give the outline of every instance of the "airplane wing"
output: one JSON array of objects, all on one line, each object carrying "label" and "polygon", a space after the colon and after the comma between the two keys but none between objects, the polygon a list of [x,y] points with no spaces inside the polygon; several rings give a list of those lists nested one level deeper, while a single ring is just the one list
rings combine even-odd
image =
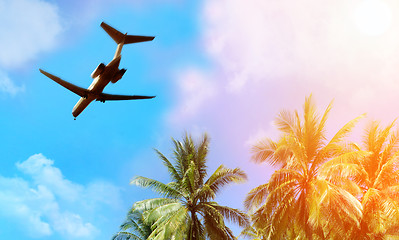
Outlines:
[{"label": "airplane wing", "polygon": [[105,101],[118,100],[133,100],[146,99],[150,99],[156,97],[154,96],[150,96],[132,95],[118,95],[102,93],[97,97],[97,99],[95,100],[105,102]]},{"label": "airplane wing", "polygon": [[124,40],[124,44],[135,43],[148,41],[152,41],[155,37],[151,36],[146,36],[130,35],[124,34],[117,30],[112,27],[104,22],[102,22],[101,25],[102,28],[113,38],[115,42],[119,44],[120,43]]},{"label": "airplane wing", "polygon": [[68,82],[63,80],[60,78],[42,70],[43,69],[39,69],[42,74],[43,74],[57,83],[69,90],[82,97],[87,97],[89,91],[88,90],[77,86]]}]

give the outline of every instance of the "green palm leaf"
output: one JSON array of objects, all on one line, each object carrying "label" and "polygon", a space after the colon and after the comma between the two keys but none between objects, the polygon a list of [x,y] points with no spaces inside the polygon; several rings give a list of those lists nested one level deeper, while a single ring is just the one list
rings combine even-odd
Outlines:
[{"label": "green palm leaf", "polygon": [[212,202],[207,204],[211,206],[214,208],[226,219],[234,223],[237,223],[240,227],[244,227],[248,226],[250,222],[249,219],[248,215],[238,209],[231,208],[226,206],[221,206],[216,203],[216,202]]},{"label": "green palm leaf", "polygon": [[140,176],[136,176],[130,183],[138,186],[146,188],[147,187],[152,188],[153,190],[166,197],[178,198],[181,197],[181,193],[176,189],[172,187],[171,186],[152,179]]}]

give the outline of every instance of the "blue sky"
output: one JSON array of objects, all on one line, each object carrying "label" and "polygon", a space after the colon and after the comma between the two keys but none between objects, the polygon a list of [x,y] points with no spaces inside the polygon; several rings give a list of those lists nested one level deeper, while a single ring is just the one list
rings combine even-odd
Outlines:
[{"label": "blue sky", "polygon": [[[166,172],[154,153],[153,148],[159,149],[166,154],[171,152],[170,137],[179,138],[187,131],[198,137],[204,132],[209,130],[207,126],[193,120],[205,100],[214,95],[213,84],[203,80],[214,68],[212,61],[204,50],[201,30],[204,26],[201,21],[203,3],[199,1],[163,1],[128,3],[120,0],[113,4],[107,1],[90,1],[83,4],[79,1],[30,1],[20,0],[15,2],[9,1],[0,1],[0,13],[14,12],[14,14],[4,14],[2,21],[10,24],[2,29],[6,34],[2,42],[9,44],[14,40],[21,45],[26,44],[24,52],[12,43],[8,55],[3,56],[4,63],[0,67],[2,121],[0,186],[0,236],[19,239],[108,239],[117,231],[129,208],[135,201],[156,196],[152,192],[129,185],[129,180],[137,174],[165,181],[169,181]],[[90,74],[100,62],[108,63],[114,55],[116,44],[99,26],[103,20],[123,32],[140,35],[155,35],[155,41],[125,46],[122,53],[121,67],[129,69],[123,79],[114,85],[107,86],[104,92],[122,94],[136,94],[157,95],[155,99],[146,101],[94,102],[74,122],[71,112],[79,97],[41,75],[37,68],[43,69],[79,86],[88,87],[92,81]],[[231,200],[224,200],[224,204],[240,208],[244,193]],[[229,168],[238,166],[229,159],[231,154],[226,154],[224,162]],[[210,164],[210,172],[223,162],[215,159]],[[223,198],[230,199],[236,194],[227,193]],[[221,155],[215,151],[214,156]]]},{"label": "blue sky", "polygon": [[[204,65],[204,58],[195,45],[198,33],[197,19],[195,13],[195,3],[176,3],[138,4],[98,2],[98,6],[93,9],[77,1],[30,1],[16,1],[1,1],[2,11],[14,11],[20,14],[32,14],[30,21],[35,21],[43,26],[16,21],[18,14],[1,20],[22,31],[37,27],[38,32],[27,35],[34,41],[50,41],[44,44],[31,42],[32,56],[19,56],[12,65],[3,64],[0,69],[5,87],[1,93],[2,125],[1,144],[2,142],[0,179],[1,223],[0,234],[2,238],[29,239],[109,239],[118,229],[133,201],[156,195],[128,185],[130,178],[139,174],[167,179],[163,170],[152,149],[169,143],[172,131],[166,130],[168,113],[177,99],[173,94],[175,72],[181,66],[192,63]],[[107,63],[112,59],[117,45],[99,26],[102,20],[124,32],[140,35],[156,35],[154,42],[124,46],[121,66],[128,69],[122,82],[106,88],[108,93],[158,95],[154,100],[130,102],[94,103],[74,122],[71,112],[72,108],[79,98],[40,74],[38,68],[42,68],[80,86],[88,87],[91,82],[90,74],[101,61]],[[5,30],[11,35],[18,37],[24,34]],[[25,8],[30,5],[35,12],[30,12]],[[184,130],[178,130],[178,138]],[[37,38],[36,33],[45,35]]]},{"label": "blue sky", "polygon": [[[399,18],[399,7],[395,1],[371,0],[341,0],[326,4],[316,0],[293,1],[235,0],[212,0],[192,1],[176,0],[126,1],[92,0],[88,1],[54,0],[0,0],[0,143],[0,237],[16,239],[109,239],[117,230],[129,208],[135,201],[156,196],[152,192],[128,185],[133,176],[140,175],[168,182],[168,176],[154,153],[153,147],[166,154],[171,153],[171,136],[179,140],[186,130],[196,137],[207,131],[211,138],[209,161],[209,172],[213,171],[221,164],[231,168],[240,167],[248,173],[250,181],[239,186],[230,186],[216,199],[222,204],[242,209],[242,200],[250,189],[267,181],[273,169],[265,165],[256,165],[250,161],[251,145],[263,137],[278,137],[272,120],[281,109],[299,109],[306,96],[312,92],[320,108],[325,108],[331,100],[335,99],[329,127],[332,133],[348,121],[367,111],[371,119],[393,120],[398,114],[394,111],[386,111],[393,102],[398,102],[399,84],[397,80],[399,30]],[[102,20],[122,31],[131,34],[156,36],[155,41],[124,46],[121,67],[128,69],[122,80],[105,88],[106,93],[157,95],[153,100],[93,103],[74,121],[71,112],[79,97],[66,90],[41,74],[38,69],[43,69],[79,86],[88,87],[91,82],[90,74],[100,62],[108,63],[114,55],[116,44],[100,27]],[[370,15],[380,19],[377,9],[381,5],[385,16],[392,16],[382,22],[367,25]],[[372,14],[363,14],[365,2],[377,7],[367,8]]]}]

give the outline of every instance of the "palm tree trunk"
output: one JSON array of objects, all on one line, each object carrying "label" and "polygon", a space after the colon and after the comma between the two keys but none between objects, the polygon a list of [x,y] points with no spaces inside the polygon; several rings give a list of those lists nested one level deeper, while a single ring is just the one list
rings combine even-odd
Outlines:
[{"label": "palm tree trunk", "polygon": [[191,216],[191,224],[189,234],[189,238],[187,239],[192,240],[198,240],[197,231],[198,231],[196,225],[197,221],[196,223],[195,212],[191,210],[190,212]]}]

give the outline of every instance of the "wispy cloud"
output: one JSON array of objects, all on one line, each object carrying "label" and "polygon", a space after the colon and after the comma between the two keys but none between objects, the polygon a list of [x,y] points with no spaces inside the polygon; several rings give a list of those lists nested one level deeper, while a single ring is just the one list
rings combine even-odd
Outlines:
[{"label": "wispy cloud", "polygon": [[55,47],[57,42],[57,36],[62,32],[61,20],[56,5],[51,3],[39,0],[1,0],[0,5],[0,32],[2,32],[2,36],[0,39],[0,46],[3,46],[0,52],[0,66],[4,68],[9,68],[18,67],[36,58],[39,53],[47,51]]},{"label": "wispy cloud", "polygon": [[[210,103],[199,105],[196,109],[195,120],[188,118],[184,119],[187,126],[193,122],[201,128],[205,127],[214,139],[223,139],[214,143],[220,159],[224,157],[223,152],[231,152],[234,157],[229,159],[230,162],[237,161],[243,169],[247,168],[251,144],[264,137],[276,138],[276,127],[269,124],[281,109],[300,109],[306,96],[312,93],[319,107],[324,108],[334,98],[334,106],[327,125],[333,132],[341,127],[348,121],[365,112],[372,118],[390,121],[398,116],[396,106],[399,101],[399,83],[396,70],[399,65],[399,18],[392,18],[391,27],[378,37],[365,34],[356,25],[356,10],[363,0],[346,1],[340,0],[327,3],[316,0],[293,1],[235,0],[204,0],[203,12],[200,18],[202,29],[202,50],[212,62],[212,71],[206,70],[207,81],[211,82],[214,90]],[[399,4],[392,0],[385,0],[394,17],[399,14]],[[185,102],[184,91],[180,91],[180,101]],[[201,67],[192,66],[201,75]],[[260,176],[265,173],[253,173]],[[185,126],[179,122],[178,127]]]},{"label": "wispy cloud", "polygon": [[40,154],[37,154],[30,157],[25,161],[21,163],[16,163],[17,168],[22,172],[32,177],[34,184],[46,186],[50,191],[59,196],[63,199],[70,201],[77,201],[83,191],[83,186],[74,183],[70,181],[64,177],[59,169],[53,166],[54,161],[47,158]]},{"label": "wispy cloud", "polygon": [[7,74],[0,69],[0,92],[4,92],[10,94],[11,96],[15,96],[17,93],[25,91],[25,86],[18,86],[12,81],[10,79]]},{"label": "wispy cloud", "polygon": [[[16,164],[17,168],[23,173],[27,175],[28,179],[22,178],[11,178],[0,176],[0,217],[5,217],[17,223],[24,222],[23,225],[18,224],[21,229],[26,229],[28,235],[35,237],[49,236],[57,233],[66,238],[93,239],[99,234],[100,230],[94,223],[85,220],[87,213],[87,208],[94,208],[121,204],[119,189],[110,183],[102,181],[94,181],[85,186],[71,181],[64,177],[60,169],[54,166],[54,162],[41,154],[35,154],[23,162]],[[92,215],[90,219],[96,218]]]},{"label": "wispy cloud", "polygon": [[179,95],[177,96],[178,100],[177,107],[170,113],[170,118],[173,122],[178,123],[194,117],[202,107],[206,106],[214,95],[216,91],[216,86],[211,77],[205,72],[194,68],[184,69],[184,70],[178,74],[176,82]]},{"label": "wispy cloud", "polygon": [[0,44],[1,48],[0,55],[0,91],[15,95],[24,90],[24,86],[16,86],[14,82],[7,76],[7,71],[12,71],[23,66],[29,62],[36,59],[39,54],[53,49],[57,44],[57,38],[62,31],[61,20],[57,7],[55,4],[40,0],[0,0],[0,33],[1,31]]},{"label": "wispy cloud", "polygon": [[[295,94],[303,97],[311,92],[323,92],[320,97],[346,97],[346,104],[354,108],[366,108],[366,102],[377,100],[381,102],[394,98],[399,87],[396,70],[399,63],[397,43],[399,40],[398,19],[392,19],[391,27],[379,36],[370,36],[364,33],[356,26],[356,12],[362,1],[358,0],[349,2],[341,0],[328,4],[324,4],[315,0],[308,0],[299,2],[250,0],[245,2],[237,0],[208,0],[204,6],[204,45],[210,56],[217,64],[218,68],[226,77],[221,79],[230,90],[239,91],[245,91],[246,86],[258,86],[265,83],[275,83],[276,92],[282,92],[296,83],[306,86]],[[399,5],[394,1],[385,1],[390,11],[394,14],[399,12]]]},{"label": "wispy cloud", "polygon": [[[259,118],[263,118],[266,123],[272,120],[274,115],[282,108],[300,107],[304,98],[312,93],[317,101],[323,105],[334,99],[342,123],[364,112],[368,112],[369,116],[388,117],[394,118],[398,116],[392,111],[384,111],[394,103],[399,101],[399,81],[397,81],[397,67],[399,63],[397,42],[399,42],[399,19],[392,18],[391,27],[378,37],[365,34],[356,25],[356,11],[363,0],[349,1],[340,0],[326,5],[316,0],[307,0],[299,2],[286,1],[238,0],[206,0],[203,6],[202,23],[203,48],[214,65],[212,73],[207,72],[208,79],[213,85],[213,93],[212,104],[202,105],[196,108],[197,116],[213,116],[226,117],[225,122],[231,122],[231,115],[239,111],[241,116],[254,116],[241,121],[240,128],[250,127],[242,132],[257,132],[253,128],[269,130],[259,124]],[[399,5],[394,1],[385,1],[393,15],[399,12]],[[221,111],[228,111],[233,113],[220,114]],[[235,103],[235,108],[227,107]],[[201,75],[200,67],[197,74]],[[243,124],[250,121],[253,124]],[[183,93],[181,99],[185,99]]]}]

